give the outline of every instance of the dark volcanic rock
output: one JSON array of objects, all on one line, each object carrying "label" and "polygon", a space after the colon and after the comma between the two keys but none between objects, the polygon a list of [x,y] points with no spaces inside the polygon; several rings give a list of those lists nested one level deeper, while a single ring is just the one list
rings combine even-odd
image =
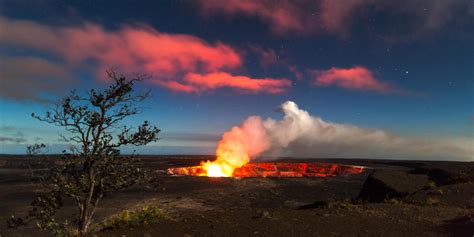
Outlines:
[{"label": "dark volcanic rock", "polygon": [[364,200],[371,202],[381,202],[388,198],[396,198],[405,196],[416,192],[428,187],[430,181],[428,175],[420,175],[412,174],[402,171],[380,170],[376,170],[369,176],[363,186],[358,198]]},{"label": "dark volcanic rock", "polygon": [[431,180],[435,182],[439,186],[459,183],[474,182],[474,167],[471,162],[469,165],[464,165],[461,167],[457,167],[453,165],[450,166],[448,165],[443,166],[429,165],[421,167],[418,167],[409,173],[418,174],[425,174],[429,176]]}]

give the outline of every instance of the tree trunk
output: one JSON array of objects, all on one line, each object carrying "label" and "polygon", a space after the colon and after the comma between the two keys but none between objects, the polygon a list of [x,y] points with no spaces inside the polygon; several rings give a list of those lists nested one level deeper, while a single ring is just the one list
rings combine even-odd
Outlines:
[{"label": "tree trunk", "polygon": [[[89,225],[87,223],[83,223],[82,225],[81,223],[80,232],[80,236],[87,236],[88,230]],[[87,220],[86,222],[88,222]]]},{"label": "tree trunk", "polygon": [[88,232],[89,222],[90,224],[88,212],[89,212],[89,203],[85,203],[88,201],[85,201],[84,206],[83,212],[81,214],[79,222],[79,229],[81,236],[86,236]]},{"label": "tree trunk", "polygon": [[87,196],[84,201],[83,204],[83,212],[82,212],[80,217],[79,228],[81,235],[86,236],[87,234],[90,223],[92,216],[90,215],[92,207],[92,203],[91,202],[94,191],[95,180],[94,180],[91,168],[89,168],[89,188]]}]

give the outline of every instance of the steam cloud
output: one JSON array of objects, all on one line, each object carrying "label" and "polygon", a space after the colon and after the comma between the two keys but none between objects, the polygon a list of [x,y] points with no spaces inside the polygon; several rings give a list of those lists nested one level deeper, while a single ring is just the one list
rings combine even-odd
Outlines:
[{"label": "steam cloud", "polygon": [[[225,134],[222,141],[234,137],[240,138],[234,141],[245,147],[251,159],[256,159],[255,156],[272,157],[282,156],[297,157],[324,158],[367,158],[390,159],[417,159],[458,160],[470,161],[474,160],[473,140],[468,138],[462,139],[438,140],[402,137],[379,129],[360,128],[356,126],[327,122],[318,117],[313,117],[306,111],[298,108],[297,104],[291,101],[287,101],[280,106],[284,116],[282,120],[275,120],[271,118],[264,120],[256,116],[252,116],[245,120],[241,126],[233,128]],[[258,136],[258,143],[254,140]]]}]

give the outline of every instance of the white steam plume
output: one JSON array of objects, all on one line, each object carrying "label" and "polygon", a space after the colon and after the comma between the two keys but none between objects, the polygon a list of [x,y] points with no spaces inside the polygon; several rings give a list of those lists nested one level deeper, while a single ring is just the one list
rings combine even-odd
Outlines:
[{"label": "white steam plume", "polygon": [[[265,130],[263,131],[251,131],[246,134],[259,134],[260,139],[265,140],[264,145],[252,142],[251,138],[241,139],[248,150],[263,152],[262,156],[278,156],[320,158],[355,158],[433,160],[449,160],[474,161],[474,139],[462,138],[445,140],[439,139],[438,140],[402,137],[379,129],[370,129],[349,125],[326,122],[320,118],[311,116],[307,111],[301,110],[293,101],[287,101],[281,105],[281,110],[284,114],[284,118],[278,121],[269,118],[264,121],[254,116],[247,119],[240,128],[244,130],[248,128]],[[257,152],[253,152],[251,159],[255,158]],[[252,125],[248,123],[259,123]]]}]

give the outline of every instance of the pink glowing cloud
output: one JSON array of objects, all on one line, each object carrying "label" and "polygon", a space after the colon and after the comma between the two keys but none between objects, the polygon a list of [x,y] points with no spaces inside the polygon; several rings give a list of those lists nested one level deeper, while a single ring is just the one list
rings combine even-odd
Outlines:
[{"label": "pink glowing cloud", "polygon": [[260,65],[264,67],[268,67],[271,66],[276,65],[279,63],[279,59],[277,54],[275,50],[271,49],[265,49],[265,48],[253,45],[254,46],[250,46],[250,50],[254,52],[260,59]]},{"label": "pink glowing cloud", "polygon": [[[350,0],[310,0],[288,1],[262,0],[198,0],[197,2],[202,14],[206,16],[219,15],[225,16],[230,18],[242,15],[253,18],[257,18],[268,25],[273,32],[279,35],[288,35],[293,33],[306,34],[321,32],[327,32],[342,35],[348,35],[354,23],[362,21],[371,15],[387,14],[391,16],[398,16],[394,20],[414,19],[410,23],[402,22],[406,27],[408,33],[404,35],[394,35],[382,29],[377,35],[383,35],[388,38],[411,38],[418,37],[438,31],[450,23],[455,23],[454,19],[471,19],[474,6],[467,1],[414,1],[410,0],[390,1]],[[365,16],[360,19],[360,15]]]},{"label": "pink glowing cloud", "polygon": [[299,80],[303,80],[304,78],[304,73],[299,70],[295,65],[289,65],[288,67],[289,71],[293,74],[295,78]]},{"label": "pink glowing cloud", "polygon": [[[276,79],[263,79],[263,81],[245,76],[232,76],[224,71],[241,69],[244,58],[232,47],[221,42],[211,43],[190,35],[162,33],[146,26],[135,27],[125,26],[117,31],[109,31],[96,24],[86,24],[78,26],[54,27],[29,21],[13,20],[0,17],[0,27],[2,31],[2,37],[0,37],[0,45],[31,49],[50,54],[60,58],[70,67],[88,66],[92,63],[98,75],[102,75],[105,69],[113,67],[126,72],[139,72],[153,75],[152,83],[172,90],[190,93],[200,91],[215,89],[222,87],[232,87],[253,92],[265,92],[272,93],[287,88],[287,82],[284,80],[280,82]],[[219,81],[215,75],[225,76],[230,82]],[[199,80],[188,75],[199,75],[204,74]],[[286,86],[278,87],[279,83]],[[192,82],[188,78],[196,79]]]},{"label": "pink glowing cloud", "polygon": [[[286,91],[291,85],[291,81],[286,79],[264,78],[257,79],[244,76],[236,76],[223,72],[215,72],[207,74],[190,73],[185,76],[184,81],[193,88],[193,92],[202,92],[208,90],[213,90],[225,87],[233,88],[252,93],[262,93],[277,94]],[[184,89],[176,86],[173,89],[177,90]]]},{"label": "pink glowing cloud", "polygon": [[231,47],[222,43],[210,44],[196,37],[186,35],[161,33],[150,28],[140,27],[136,28],[124,27],[118,32],[105,31],[100,25],[86,24],[82,26],[54,28],[50,26],[39,24],[29,21],[19,21],[0,18],[0,27],[3,31],[0,43],[20,46],[50,52],[61,56],[68,62],[74,64],[82,63],[87,60],[95,60],[100,64],[107,67],[116,66],[124,70],[132,70],[136,69],[143,70],[148,73],[156,73],[171,76],[183,71],[191,71],[202,70],[211,71],[226,68],[235,68],[240,66],[242,62],[241,56]]},{"label": "pink glowing cloud", "polygon": [[278,33],[284,33],[295,30],[300,31],[304,30],[305,22],[302,18],[301,9],[292,2],[290,1],[273,1],[267,0],[255,1],[227,0],[229,1],[211,0],[201,0],[197,2],[204,14],[208,15],[214,13],[230,15],[234,15],[240,13],[252,16],[256,16],[271,24],[272,30]]},{"label": "pink glowing cloud", "polygon": [[377,80],[369,69],[361,66],[356,66],[351,68],[338,68],[334,67],[328,70],[318,71],[314,70],[309,73],[314,77],[313,84],[317,86],[329,86],[334,85],[346,89],[350,90],[369,91],[374,91],[382,93],[396,92],[400,90],[387,83]]}]

